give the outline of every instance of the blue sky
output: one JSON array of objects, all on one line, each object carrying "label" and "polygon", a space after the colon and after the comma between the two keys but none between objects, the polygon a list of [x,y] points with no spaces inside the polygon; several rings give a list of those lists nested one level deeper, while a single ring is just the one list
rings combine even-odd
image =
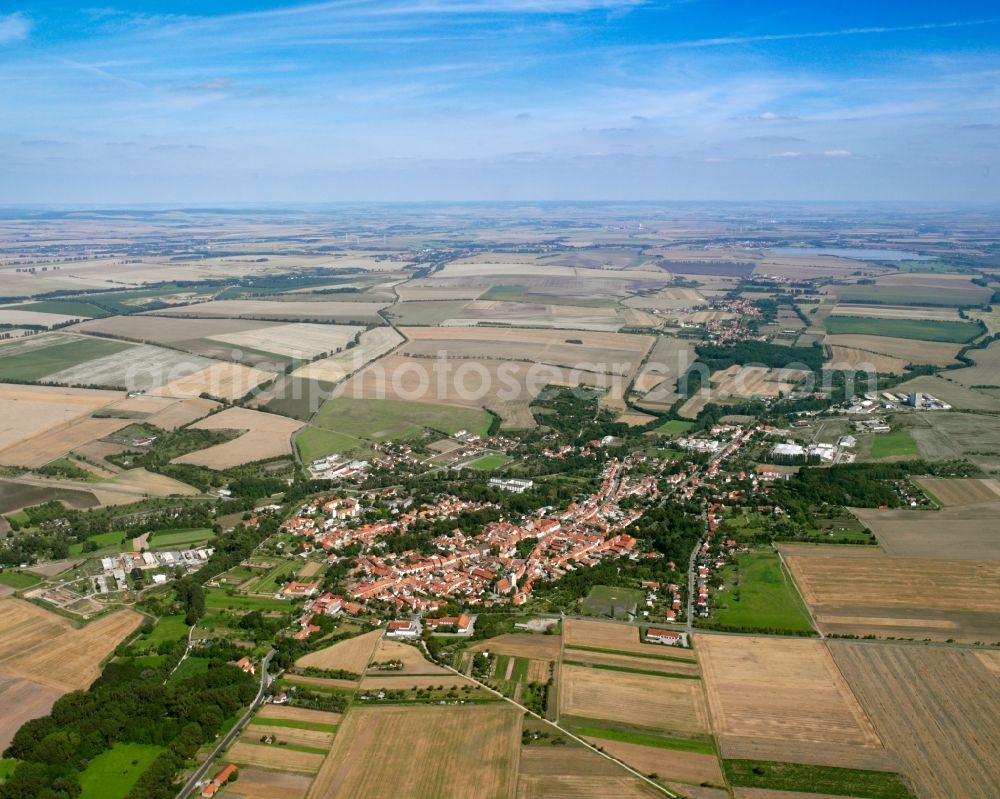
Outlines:
[{"label": "blue sky", "polygon": [[1000,201],[1000,8],[985,2],[754,2],[705,0],[345,0],[302,4],[254,1],[33,3],[0,2],[0,203],[83,203],[87,204],[499,199],[852,200]]}]

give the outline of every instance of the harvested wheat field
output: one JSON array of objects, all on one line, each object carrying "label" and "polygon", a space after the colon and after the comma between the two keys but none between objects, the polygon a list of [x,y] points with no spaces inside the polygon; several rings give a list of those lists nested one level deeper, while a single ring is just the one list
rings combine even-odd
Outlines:
[{"label": "harvested wheat field", "polygon": [[141,622],[143,616],[130,610],[123,610],[103,617],[79,629],[63,618],[19,599],[0,599],[0,703],[5,711],[0,716],[0,746],[5,748],[16,731],[26,720],[46,715],[57,698],[70,691],[87,688],[100,674],[100,664]]},{"label": "harvested wheat field", "polygon": [[0,718],[0,751],[5,750],[10,744],[18,729],[27,721],[47,715],[56,701],[66,691],[29,680],[6,677],[0,671],[0,706],[4,710]]},{"label": "harvested wheat field", "polygon": [[479,643],[470,648],[470,651],[488,651],[493,654],[497,654],[546,660],[553,660],[558,659],[560,650],[560,638],[556,635],[546,635],[526,633],[513,633],[498,636]]},{"label": "harvested wheat field", "polygon": [[284,773],[253,768],[241,768],[237,781],[226,786],[218,795],[222,799],[303,799],[311,782],[310,776],[293,773]]},{"label": "harvested wheat field", "polygon": [[651,746],[601,739],[594,739],[589,742],[600,747],[606,752],[644,774],[656,773],[660,779],[696,784],[709,783],[717,785],[726,784],[716,755],[694,753]]},{"label": "harvested wheat field", "polygon": [[650,799],[664,795],[660,792],[638,779],[610,760],[581,746],[529,746],[521,748],[516,795],[517,799],[606,799],[611,796],[621,799]]},{"label": "harvested wheat field", "polygon": [[797,791],[787,791],[755,788],[735,787],[733,795],[735,799],[846,799],[842,795],[838,796],[827,794],[806,793]]},{"label": "harvested wheat field", "polygon": [[[853,514],[875,534],[884,551],[892,557],[913,558],[947,558],[953,560],[1000,560],[1000,500],[947,507],[939,511],[854,509]],[[957,499],[963,491],[968,496],[976,496],[988,490],[985,486],[971,487],[937,488],[950,498]],[[966,482],[949,480],[944,482]]]},{"label": "harvested wheat field", "polygon": [[175,400],[168,406],[147,417],[146,421],[151,424],[164,429],[173,430],[191,423],[203,417],[220,406],[216,401],[199,397],[192,397],[187,399]]},{"label": "harvested wheat field", "polygon": [[413,358],[393,354],[376,361],[343,383],[342,396],[357,399],[383,399],[421,402],[476,409],[487,408],[501,417],[505,428],[520,429],[535,427],[535,420],[529,406],[541,390],[550,384],[572,386],[607,386],[613,392],[615,382],[623,390],[628,380],[619,376],[576,371],[550,365],[501,360]]},{"label": "harvested wheat field", "polygon": [[245,366],[240,364],[219,362],[191,374],[164,384],[153,390],[156,395],[181,398],[198,397],[203,394],[229,400],[240,398],[261,383],[274,379],[275,373]]},{"label": "harvested wheat field", "polygon": [[295,301],[244,300],[215,300],[175,308],[159,310],[142,315],[178,317],[275,320],[320,322],[333,321],[366,324],[383,322],[377,312],[389,303],[382,302]]},{"label": "harvested wheat field", "polygon": [[890,374],[901,374],[905,372],[908,361],[904,359],[853,348],[841,346],[830,346],[830,358],[824,363],[825,367],[836,370],[871,372]]},{"label": "harvested wheat field", "polygon": [[85,418],[74,420],[46,431],[3,450],[0,454],[0,463],[29,468],[38,468],[66,454],[71,450],[107,436],[129,425],[132,420],[107,418]]},{"label": "harvested wheat field", "polygon": [[824,343],[833,347],[843,347],[862,350],[903,360],[907,363],[946,366],[956,362],[955,357],[962,344],[859,334],[838,334],[825,336]]},{"label": "harvested wheat field", "polygon": [[1000,480],[994,479],[960,478],[929,478],[925,477],[917,479],[918,484],[945,506],[962,505],[1000,500]]},{"label": "harvested wheat field", "polygon": [[208,358],[158,346],[145,344],[132,346],[110,355],[89,360],[46,376],[45,382],[74,385],[119,386],[130,392],[149,391],[170,382],[181,379],[212,366],[214,362]]},{"label": "harvested wheat field", "polygon": [[309,685],[324,688],[346,689],[352,691],[357,687],[357,679],[315,677],[301,674],[287,673],[284,679],[291,683],[303,685]]},{"label": "harvested wheat field", "polygon": [[79,629],[74,628],[69,622],[29,603],[14,599],[0,600],[0,673],[32,680],[66,691],[88,687],[100,674],[100,662],[141,623],[142,615],[130,610],[123,610],[102,617]]},{"label": "harvested wheat field", "polygon": [[0,384],[0,452],[18,443],[87,415],[123,397],[121,392],[28,385]]},{"label": "harvested wheat field", "polygon": [[483,328],[461,329],[414,327],[400,330],[408,340],[400,350],[406,354],[418,356],[435,356],[443,349],[453,358],[481,358],[525,360],[593,372],[632,373],[655,342],[651,336],[605,332]]},{"label": "harvested wheat field", "polygon": [[958,321],[960,317],[956,308],[936,307],[876,305],[850,304],[840,303],[832,310],[831,316],[843,316],[873,318],[915,319],[947,321]]},{"label": "harvested wheat field", "polygon": [[311,722],[322,724],[338,725],[341,721],[343,716],[339,713],[283,705],[265,704],[260,710],[255,718],[259,720],[278,719]]},{"label": "harvested wheat field", "polygon": [[349,325],[305,323],[290,323],[273,325],[256,329],[209,336],[209,340],[224,343],[240,348],[248,348],[292,358],[298,360],[306,360],[325,353],[332,353],[342,349],[365,329],[361,326]]},{"label": "harvested wheat field", "polygon": [[311,799],[368,799],[379,796],[391,796],[395,799],[469,799],[507,799],[513,795],[520,746],[521,716],[518,710],[502,702],[489,705],[465,706],[354,707],[348,714],[308,794]]},{"label": "harvested wheat field", "polygon": [[723,397],[729,396],[748,397],[774,397],[790,392],[808,373],[802,370],[790,368],[774,369],[763,367],[734,365],[712,375],[711,380],[715,393]]},{"label": "harvested wheat field", "polygon": [[1000,687],[996,676],[987,670],[974,652],[955,649],[831,642],[829,647],[837,663],[870,716],[887,749],[895,754],[922,799],[989,799],[1000,795]]},{"label": "harvested wheat field", "polygon": [[710,732],[706,705],[701,680],[667,678],[622,672],[610,674],[605,670],[563,664],[560,670],[560,715],[624,723],[656,730],[687,735],[703,735]]},{"label": "harvested wheat field", "polygon": [[358,346],[343,351],[327,358],[315,361],[299,368],[293,373],[293,377],[314,379],[332,383],[338,382],[362,368],[369,363],[387,354],[397,347],[405,339],[392,327],[377,327],[362,333]]},{"label": "harvested wheat field", "polygon": [[[732,753],[748,745],[767,752],[767,759],[790,762],[801,761],[868,768],[874,763],[884,766],[887,761],[874,728],[841,675],[822,641],[776,638],[757,638],[702,634],[697,639],[714,728],[724,756],[733,757]],[[856,749],[857,761],[852,760]]]},{"label": "harvested wheat field", "polygon": [[695,675],[700,674],[700,668],[698,663],[691,663],[672,660],[662,660],[643,657],[593,652],[583,650],[567,649],[563,654],[563,660],[622,669],[641,669],[647,671],[661,672],[667,674],[688,674]]},{"label": "harvested wheat field", "polygon": [[231,746],[224,757],[238,766],[247,766],[280,771],[296,772],[304,774],[316,774],[324,761],[324,756],[317,753],[298,751],[276,745],[268,745],[257,742],[250,743],[242,739]]},{"label": "harvested wheat field", "polygon": [[[448,670],[428,661],[417,647],[399,641],[383,638],[378,642],[371,660],[372,664],[394,661],[402,662],[404,666],[401,671],[389,672],[388,674],[426,675],[443,674],[452,674]],[[371,674],[386,674],[387,672],[370,671]]]},{"label": "harvested wheat field", "polygon": [[194,423],[191,427],[196,429],[217,430],[229,429],[246,431],[237,438],[205,449],[186,454],[174,459],[172,463],[192,464],[218,470],[226,469],[254,461],[292,454],[291,436],[305,424],[276,414],[260,412],[244,408],[229,408]]},{"label": "harvested wheat field", "polygon": [[881,553],[844,553],[825,547],[799,547],[783,545],[780,549],[819,628],[825,633],[867,634],[922,639],[969,641],[996,641],[1000,636],[1000,561],[924,559],[890,557]]},{"label": "harvested wheat field", "polygon": [[334,735],[332,732],[299,728],[282,725],[268,724],[266,719],[257,718],[252,720],[241,740],[247,743],[254,743],[260,740],[260,736],[270,736],[277,742],[284,742],[291,745],[315,748],[328,748],[332,743]]},{"label": "harvested wheat field", "polygon": [[621,652],[638,653],[663,657],[681,657],[694,660],[695,655],[692,651],[654,644],[641,643],[639,639],[639,627],[619,623],[574,619],[566,619],[564,623],[563,638],[567,649],[577,646],[592,647],[615,650]]},{"label": "harvested wheat field", "polygon": [[338,642],[326,648],[305,655],[296,662],[296,666],[304,668],[309,667],[328,670],[344,670],[358,674],[362,674],[368,665],[377,644],[382,635],[382,630],[375,630],[359,636]]}]

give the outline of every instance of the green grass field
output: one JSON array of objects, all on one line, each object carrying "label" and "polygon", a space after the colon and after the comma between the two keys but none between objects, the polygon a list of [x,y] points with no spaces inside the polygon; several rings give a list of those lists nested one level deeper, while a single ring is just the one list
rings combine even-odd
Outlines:
[{"label": "green grass field", "polygon": [[654,429],[655,433],[671,436],[679,436],[684,434],[694,426],[693,422],[678,420],[669,420],[662,425]]},{"label": "green grass field", "polygon": [[207,673],[210,664],[210,660],[203,657],[194,656],[184,659],[170,677],[169,682],[173,683],[177,683],[189,678],[202,674]]},{"label": "green grass field", "polygon": [[184,621],[184,617],[180,615],[162,616],[158,621],[149,636],[139,641],[140,646],[151,649],[163,642],[180,640],[188,635],[188,627]]},{"label": "green grass field", "polygon": [[292,719],[270,718],[258,718],[251,720],[250,726],[261,725],[291,728],[325,732],[336,732],[339,725],[304,720]]},{"label": "green grass field", "polygon": [[723,760],[723,768],[728,781],[735,786],[855,797],[859,799],[912,799],[912,795],[900,777],[895,773],[846,768],[751,760]]},{"label": "green grass field", "polygon": [[287,602],[266,597],[262,597],[235,595],[228,595],[223,589],[209,589],[206,593],[206,608],[211,609],[250,610],[260,610],[264,612],[275,610],[282,611],[290,611],[291,604]]},{"label": "green grass field", "polygon": [[124,533],[120,531],[112,531],[91,536],[86,540],[96,543],[97,549],[86,553],[83,552],[84,541],[69,545],[70,554],[76,556],[84,554],[91,556],[103,552],[123,552],[131,549],[131,541],[125,537]]},{"label": "green grass field", "polygon": [[936,286],[904,285],[862,285],[842,286],[837,288],[837,296],[840,302],[851,303],[946,306],[948,307],[981,304],[989,301],[991,293],[989,289],[966,283],[966,287],[945,288]]},{"label": "green grass field", "polygon": [[617,729],[601,726],[580,725],[568,722],[567,726],[576,734],[585,738],[598,739],[597,745],[601,739],[674,750],[706,754],[715,754],[716,750],[712,741],[693,740],[654,735],[626,729]]},{"label": "green grass field", "polygon": [[16,767],[18,761],[13,759],[0,759],[0,782],[1,782],[11,775]]},{"label": "green grass field", "polygon": [[902,429],[895,429],[888,433],[876,434],[873,440],[870,453],[873,460],[879,460],[897,457],[920,457],[916,444],[908,430]]},{"label": "green grass field", "polygon": [[267,594],[271,595],[277,592],[280,586],[284,584],[284,579],[290,575],[300,567],[301,563],[297,561],[282,561],[273,568],[264,576],[246,589],[253,593]]},{"label": "green grass field", "polygon": [[31,587],[41,582],[41,578],[34,575],[23,572],[11,571],[0,572],[0,585],[4,585],[19,590]]},{"label": "green grass field", "polygon": [[79,777],[81,788],[80,799],[123,799],[131,790],[142,774],[165,748],[159,746],[131,743],[117,743],[109,750],[92,759],[83,773]]},{"label": "green grass field", "polygon": [[827,332],[831,334],[855,334],[881,336],[939,342],[964,343],[978,336],[982,331],[979,325],[970,322],[911,319],[890,319],[844,316],[831,316],[826,321]]},{"label": "green grass field", "polygon": [[190,528],[192,529],[168,530],[156,532],[149,538],[150,550],[159,550],[181,548],[187,548],[197,544],[205,543],[215,535],[209,528]]},{"label": "green grass field", "polygon": [[629,612],[635,613],[637,606],[645,599],[642,590],[628,588],[597,585],[592,588],[583,602],[583,611],[586,613],[623,619],[627,617]]},{"label": "green grass field", "polygon": [[80,339],[33,350],[0,358],[0,379],[33,381],[41,379],[64,369],[76,366],[90,360],[119,353],[135,345],[112,341],[95,339]]},{"label": "green grass field", "polygon": [[497,454],[488,454],[466,465],[469,468],[479,471],[492,471],[502,467],[510,463],[513,459],[509,456]]},{"label": "green grass field", "polygon": [[736,556],[735,564],[726,566],[721,576],[728,590],[715,593],[716,605],[709,620],[699,626],[717,626],[724,629],[775,630],[794,632],[811,632],[812,628],[806,607],[791,577],[783,567],[776,552],[769,549],[762,549]]},{"label": "green grass field", "polygon": [[426,427],[450,435],[463,429],[484,436],[488,431],[493,418],[487,412],[444,405],[394,400],[363,400],[337,396],[324,404],[314,421],[315,426],[377,441],[400,437],[397,429],[420,428]]},{"label": "green grass field", "polygon": [[326,402],[313,420],[314,427],[305,428],[296,435],[296,443],[301,459],[307,463],[333,453],[346,454],[365,450],[374,442],[404,439],[418,435],[425,427],[448,435],[464,430],[484,436],[489,430],[493,417],[486,411],[434,404],[393,400],[361,400],[344,397],[336,397]]},{"label": "green grass field", "polygon": [[295,444],[298,450],[300,459],[307,464],[331,454],[343,454],[356,453],[366,449],[369,445],[366,441],[347,434],[311,427],[305,427],[295,435]]}]

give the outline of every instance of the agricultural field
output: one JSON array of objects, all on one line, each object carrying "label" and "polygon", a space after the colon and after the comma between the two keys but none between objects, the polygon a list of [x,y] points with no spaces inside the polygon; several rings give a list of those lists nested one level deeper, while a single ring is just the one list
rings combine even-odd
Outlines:
[{"label": "agricultural field", "polygon": [[957,797],[984,797],[1000,795],[1000,755],[994,743],[1000,738],[1000,693],[997,689],[997,676],[988,670],[974,652],[968,650],[830,642],[833,657],[871,719],[886,748],[898,759],[902,770],[914,784],[921,799],[953,799]]},{"label": "agricultural field", "polygon": [[958,343],[965,343],[977,337],[982,333],[982,329],[978,324],[963,321],[897,318],[880,318],[831,315],[826,321],[826,331],[832,335],[847,334],[881,336],[928,341]]},{"label": "agricultural field", "polygon": [[711,617],[703,626],[727,630],[744,630],[753,632],[776,631],[795,634],[811,634],[813,629],[804,603],[778,555],[770,547],[736,555],[734,563],[722,568],[721,577],[726,589],[716,592]]},{"label": "agricultural field", "polygon": [[293,377],[336,383],[359,370],[369,363],[387,354],[397,347],[405,339],[392,327],[377,327],[361,333],[358,345],[324,359],[318,360],[299,368],[293,373]]},{"label": "agricultural field", "polygon": [[519,762],[516,799],[606,799],[611,796],[621,799],[653,799],[664,796],[662,792],[627,773],[612,761],[585,748],[571,744],[566,746],[536,745],[522,747]]},{"label": "agricultural field", "polygon": [[279,771],[249,767],[239,769],[239,778],[216,795],[222,799],[303,799],[312,780],[309,775],[288,771]]},{"label": "agricultural field", "polygon": [[26,303],[24,304],[0,306],[0,324],[7,325],[20,325],[36,327],[40,326],[49,328],[92,315],[72,312],[84,308],[82,303],[75,309],[67,303],[65,307],[58,307],[53,303]]},{"label": "agricultural field", "polygon": [[558,659],[560,651],[560,640],[558,636],[526,633],[512,633],[498,636],[476,644],[469,649],[473,652],[487,651],[493,654],[500,654],[512,657],[521,657],[530,659],[553,660]]},{"label": "agricultural field", "polygon": [[[605,653],[634,655],[640,657],[672,661],[681,658],[690,662],[692,657],[690,650],[678,649],[657,644],[640,643],[639,628],[631,625],[576,619],[566,619],[563,624],[563,641],[565,650],[597,651]],[[571,655],[576,658],[576,651]],[[565,657],[571,656],[567,651]]]},{"label": "agricultural field", "polygon": [[964,505],[988,502],[994,502],[1000,500],[1000,480],[994,479],[968,478],[934,478],[925,477],[917,479],[917,483],[940,504],[946,506]]},{"label": "agricultural field", "polygon": [[172,463],[192,464],[218,470],[226,469],[247,463],[292,454],[292,436],[303,427],[302,423],[275,414],[265,413],[244,408],[229,408],[221,412],[211,415],[192,425],[192,429],[219,430],[230,429],[244,431],[238,438],[211,447],[186,454],[174,459]]},{"label": "agricultural field", "polygon": [[944,307],[896,306],[886,305],[871,305],[838,303],[831,313],[831,317],[867,317],[888,320],[893,319],[918,320],[958,321],[960,317],[957,309]]},{"label": "agricultural field", "polygon": [[901,558],[865,550],[783,545],[780,550],[819,629],[825,633],[940,640],[973,641],[995,641],[1000,631],[997,620],[1000,609],[1000,594],[995,588],[1000,577],[1000,561],[989,561]]},{"label": "agricultural field", "polygon": [[880,277],[874,285],[852,285],[835,287],[838,300],[845,303],[957,307],[982,304],[989,301],[991,293],[989,289],[972,284],[968,275],[922,275],[907,273]]},{"label": "agricultural field", "polygon": [[17,729],[27,720],[48,714],[55,700],[67,692],[86,688],[99,676],[102,661],[109,656],[117,645],[139,626],[142,617],[129,609],[105,616],[77,630],[65,619],[22,600],[6,598],[0,600],[0,699],[3,703],[4,713],[0,723],[0,747],[6,748]]},{"label": "agricultural field", "polygon": [[[0,344],[0,379],[14,381],[38,381],[57,374],[72,374],[75,369],[89,361],[119,354],[131,348],[129,344],[58,333],[13,339]],[[51,377],[52,382],[71,383],[75,381]]]},{"label": "agricultural field", "polygon": [[21,482],[0,479],[0,514],[6,514],[33,505],[41,504],[51,500],[57,500],[73,508],[79,508],[93,507],[101,504],[95,494],[89,491],[26,484]]},{"label": "agricultural field", "polygon": [[714,730],[724,757],[744,757],[752,754],[757,759],[866,767],[889,762],[873,726],[840,673],[823,641],[700,634],[696,639]]},{"label": "agricultural field", "polygon": [[833,348],[838,347],[860,350],[902,360],[909,364],[928,364],[936,366],[947,366],[956,362],[955,356],[961,348],[961,343],[934,342],[878,335],[847,334],[833,335],[827,334],[823,342]]},{"label": "agricultural field", "polygon": [[354,707],[347,713],[332,747],[308,793],[308,799],[367,799],[373,796],[392,796],[396,799],[424,799],[428,797],[476,796],[485,799],[508,799],[514,792],[520,742],[521,716],[516,709],[504,703],[492,703],[481,706],[454,706]]},{"label": "agricultural field", "polygon": [[996,341],[983,349],[971,350],[966,354],[975,362],[975,366],[959,369],[948,373],[948,378],[965,386],[989,385],[994,386],[1000,386],[1000,341]]},{"label": "agricultural field", "polygon": [[[35,452],[32,447],[24,448],[28,441],[40,436],[52,436],[55,431],[70,429],[75,422],[104,407],[123,395],[117,392],[8,384],[0,384],[0,420],[0,455],[0,462],[7,462],[12,447],[17,447],[20,454],[13,456],[37,461],[44,453]],[[75,442],[68,447],[54,446],[50,447],[51,454],[41,463],[47,463],[85,442],[74,433]]]},{"label": "agricultural field", "polygon": [[303,751],[286,746],[262,744],[257,739],[253,742],[246,740],[247,736],[243,736],[227,750],[225,756],[227,760],[234,763],[241,768],[247,767],[260,769],[308,774],[316,774],[324,760],[323,750],[316,746],[314,751]]},{"label": "agricultural field", "polygon": [[995,480],[950,480],[922,477],[918,482],[927,491],[946,506],[941,511],[880,509],[853,509],[855,516],[874,533],[882,548],[889,556],[907,558],[946,558],[952,560],[1000,560],[1000,498],[994,496],[992,501],[982,501],[982,497],[993,490]]},{"label": "agricultural field", "polygon": [[303,668],[316,668],[326,670],[342,670],[358,674],[364,673],[375,652],[375,648],[382,636],[382,630],[376,630],[335,643],[330,646],[305,655],[296,662],[296,666]]},{"label": "agricultural field", "polygon": [[654,735],[698,740],[710,735],[711,731],[701,679],[686,679],[608,670],[564,664],[559,669],[559,709],[561,722],[572,728],[609,726],[613,729],[621,725]]},{"label": "agricultural field", "polygon": [[756,366],[747,366],[733,365],[723,370],[717,371],[711,376],[712,392],[714,397],[774,397],[791,392],[800,381],[809,374],[805,371],[791,368],[778,369]]},{"label": "agricultural field", "polygon": [[897,374],[901,375],[905,373],[908,361],[904,359],[892,357],[854,348],[833,345],[829,347],[830,357],[825,361],[824,366],[835,370],[858,371],[868,373]]},{"label": "agricultural field", "polygon": [[916,442],[921,457],[928,460],[955,459],[967,459],[987,473],[993,473],[1000,469],[1000,418],[992,414],[968,413],[947,411],[928,414],[913,414],[908,417],[908,430]]},{"label": "agricultural field", "polygon": [[205,302],[142,314],[177,317],[243,319],[277,320],[295,322],[340,322],[346,324],[379,324],[383,321],[378,313],[388,302],[318,301],[226,300],[213,300]]},{"label": "agricultural field", "polygon": [[420,357],[436,357],[441,350],[446,351],[449,359],[484,358],[527,361],[593,372],[619,371],[618,365],[624,363],[630,375],[655,342],[652,337],[626,334],[583,331],[573,332],[549,330],[485,329],[404,328],[401,332],[409,339],[400,349],[400,353]]},{"label": "agricultural field", "polygon": [[653,403],[655,408],[664,408],[669,406],[679,398],[677,391],[677,380],[697,358],[692,345],[688,340],[661,335],[656,338],[655,343],[635,380],[633,391],[642,396],[642,403]]},{"label": "agricultural field", "polygon": [[275,379],[275,373],[245,366],[241,364],[216,362],[205,368],[158,386],[151,392],[159,396],[182,398],[190,398],[199,397],[204,394],[226,400],[241,398],[262,383]]},{"label": "agricultural field", "polygon": [[231,345],[237,348],[261,351],[297,360],[306,360],[325,353],[332,353],[342,350],[364,330],[362,326],[349,325],[302,323],[273,325],[239,332],[209,336],[209,340]]},{"label": "agricultural field", "polygon": [[959,410],[975,410],[1000,411],[1000,395],[997,391],[972,389],[967,383],[955,378],[964,377],[965,369],[957,369],[933,375],[921,375],[896,386],[893,390],[902,393],[918,392],[931,394],[946,402]]},{"label": "agricultural field", "polygon": [[899,775],[889,771],[794,763],[756,759],[728,759],[723,761],[726,777],[733,786],[736,799],[840,799],[847,796],[863,799],[912,799],[913,795],[906,783]]}]

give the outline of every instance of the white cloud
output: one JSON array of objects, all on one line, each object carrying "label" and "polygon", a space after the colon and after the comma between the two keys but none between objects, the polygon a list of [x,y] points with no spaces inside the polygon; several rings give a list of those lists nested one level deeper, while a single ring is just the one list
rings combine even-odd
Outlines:
[{"label": "white cloud", "polygon": [[844,157],[851,156],[851,151],[844,149],[832,149],[824,151],[824,155],[828,157]]},{"label": "white cloud", "polygon": [[32,22],[27,16],[20,12],[4,15],[0,15],[0,45],[6,44],[26,38],[30,32],[32,26]]},{"label": "white cloud", "polygon": [[797,151],[783,151],[785,152],[776,153],[771,157],[789,158],[793,158],[798,157],[802,154]]}]

